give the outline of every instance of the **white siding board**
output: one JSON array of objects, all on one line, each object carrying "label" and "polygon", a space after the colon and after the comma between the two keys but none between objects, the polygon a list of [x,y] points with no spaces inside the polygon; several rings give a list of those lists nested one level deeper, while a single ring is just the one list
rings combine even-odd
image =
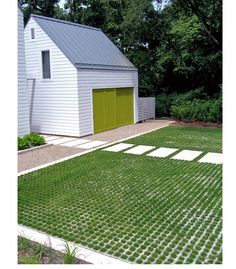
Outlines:
[{"label": "white siding board", "polygon": [[21,137],[25,135],[26,134],[30,133],[29,116],[29,108],[27,92],[26,70],[25,61],[25,52],[24,33],[23,16],[22,12],[18,6],[18,136]]},{"label": "white siding board", "polygon": [[93,89],[108,88],[117,88],[130,87],[134,88],[134,122],[136,123],[138,120],[138,111],[137,107],[138,99],[138,71],[128,71],[106,70],[87,70],[78,69],[78,84],[79,106],[79,111],[80,133],[81,136],[89,135],[94,133],[93,122],[93,110],[92,91]]},{"label": "white siding board", "polygon": [[[55,44],[34,20],[32,17],[25,28],[26,63],[27,77],[29,79],[28,88],[28,99],[34,101],[30,103],[32,113],[31,114],[31,129],[33,132],[53,134],[68,135],[79,136],[78,96],[77,81],[77,70]],[[51,74],[51,79],[47,80],[42,80],[41,50],[50,50]],[[35,39],[31,40],[30,28],[35,28]],[[34,95],[32,99],[32,82],[31,78],[35,80]]]}]

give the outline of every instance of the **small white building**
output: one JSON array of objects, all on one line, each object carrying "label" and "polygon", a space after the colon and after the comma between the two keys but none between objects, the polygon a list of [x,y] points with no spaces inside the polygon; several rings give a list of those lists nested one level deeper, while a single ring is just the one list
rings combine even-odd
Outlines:
[{"label": "small white building", "polygon": [[18,137],[22,137],[26,134],[30,133],[29,114],[28,94],[27,87],[26,73],[25,58],[25,53],[24,34],[23,13],[20,7],[18,5]]},{"label": "small white building", "polygon": [[115,128],[120,126],[138,122],[138,71],[134,66],[100,29],[32,14],[25,28],[26,65],[30,107],[30,119],[31,131],[39,133],[78,136],[83,136]]}]

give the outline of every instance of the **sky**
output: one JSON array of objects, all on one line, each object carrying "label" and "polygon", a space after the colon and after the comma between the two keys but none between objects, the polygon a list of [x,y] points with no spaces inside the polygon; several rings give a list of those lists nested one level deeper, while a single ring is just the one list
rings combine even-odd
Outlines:
[{"label": "sky", "polygon": [[61,8],[62,6],[63,8],[65,1],[65,0],[60,0],[59,4]]}]

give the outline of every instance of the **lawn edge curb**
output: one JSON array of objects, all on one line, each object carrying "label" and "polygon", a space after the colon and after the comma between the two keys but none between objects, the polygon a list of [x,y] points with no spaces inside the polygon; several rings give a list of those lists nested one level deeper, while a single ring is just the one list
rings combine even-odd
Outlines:
[{"label": "lawn edge curb", "polygon": [[175,121],[171,121],[161,126],[160,126],[151,130],[144,132],[131,136],[115,141],[100,146],[95,148],[78,153],[68,156],[52,162],[29,169],[22,171],[18,173],[17,174],[18,177],[22,175],[28,174],[28,173],[36,171],[40,169],[45,168],[52,165],[63,162],[64,161],[69,160],[94,151],[98,149],[101,149],[127,140],[133,138],[149,133],[157,130],[160,129],[167,127]]},{"label": "lawn edge curb", "polygon": [[74,243],[73,242],[69,242],[65,240],[58,237],[52,236],[44,232],[43,232],[18,224],[17,231],[19,236],[51,248],[54,250],[59,251],[63,253],[65,252],[65,247],[66,241],[71,249],[75,249],[76,247],[76,252],[75,257],[89,263],[94,264],[112,265],[119,264],[129,264],[131,263],[106,255],[107,254],[102,254],[98,252]]},{"label": "lawn edge curb", "polygon": [[30,152],[38,150],[44,148],[46,148],[53,145],[51,144],[47,144],[46,142],[46,144],[39,146],[34,147],[23,150],[18,150],[17,154],[19,155]]}]

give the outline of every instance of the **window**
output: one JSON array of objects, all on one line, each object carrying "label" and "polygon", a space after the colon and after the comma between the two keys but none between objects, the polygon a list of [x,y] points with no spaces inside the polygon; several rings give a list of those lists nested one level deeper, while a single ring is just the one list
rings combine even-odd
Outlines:
[{"label": "window", "polygon": [[50,52],[48,51],[42,51],[42,67],[43,75],[43,79],[49,79],[51,78],[50,65]]},{"label": "window", "polygon": [[35,39],[35,29],[33,28],[31,28],[31,39]]}]

